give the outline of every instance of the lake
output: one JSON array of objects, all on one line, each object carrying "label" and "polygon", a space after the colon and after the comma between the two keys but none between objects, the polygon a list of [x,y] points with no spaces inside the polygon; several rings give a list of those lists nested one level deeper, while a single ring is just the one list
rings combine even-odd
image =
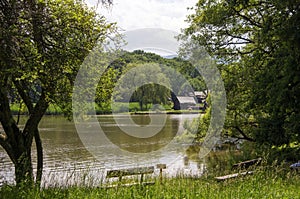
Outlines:
[{"label": "lake", "polygon": [[[205,165],[197,161],[187,160],[186,150],[190,143],[187,141],[178,141],[177,137],[184,133],[183,124],[186,120],[190,121],[200,115],[194,114],[181,114],[167,115],[163,127],[151,122],[149,115],[121,115],[110,115],[96,116],[103,132],[102,138],[98,136],[97,132],[88,131],[84,132],[76,127],[73,123],[60,116],[45,116],[42,120],[39,127],[44,150],[44,168],[42,182],[42,186],[61,186],[81,184],[91,185],[93,186],[105,181],[105,171],[109,169],[127,168],[139,166],[154,166],[160,163],[167,164],[167,169],[163,172],[169,176],[173,176],[179,173],[186,175],[202,175]],[[0,147],[0,185],[4,183],[13,183],[14,175],[13,165],[6,154],[4,150]],[[139,128],[141,132],[137,132],[138,127],[128,122],[128,116],[137,125],[141,127],[147,127],[153,130],[155,134],[147,137],[135,137],[140,134],[144,135],[147,129]],[[161,120],[160,114],[152,115],[152,120]],[[35,162],[36,152],[35,147],[33,146],[33,159]],[[24,122],[24,116],[20,123]],[[88,126],[93,126],[93,124],[88,124]],[[36,166],[34,161],[34,167]]]}]

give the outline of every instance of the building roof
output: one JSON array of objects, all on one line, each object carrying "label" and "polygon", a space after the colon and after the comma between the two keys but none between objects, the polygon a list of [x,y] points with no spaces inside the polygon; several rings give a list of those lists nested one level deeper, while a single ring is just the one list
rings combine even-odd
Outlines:
[{"label": "building roof", "polygon": [[200,97],[204,97],[204,99],[207,95],[208,91],[206,90],[204,91],[195,91],[194,94],[195,96]]},{"label": "building roof", "polygon": [[195,104],[196,105],[197,104],[195,98],[194,97],[182,96],[177,96],[177,98],[180,104]]}]

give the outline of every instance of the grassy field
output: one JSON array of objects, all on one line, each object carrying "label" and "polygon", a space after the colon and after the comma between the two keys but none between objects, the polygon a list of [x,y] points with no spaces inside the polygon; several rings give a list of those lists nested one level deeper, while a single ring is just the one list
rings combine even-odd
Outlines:
[{"label": "grassy field", "polygon": [[176,198],[181,199],[186,198],[206,198],[221,199],[232,198],[236,199],[241,198],[267,198],[265,199],[276,198],[296,199],[300,198],[300,173],[294,172],[283,166],[279,167],[261,167],[255,170],[254,174],[222,182],[218,182],[211,176],[204,176],[201,178],[189,178],[179,177],[168,179],[164,179],[162,185],[157,181],[155,185],[143,186],[137,186],[113,188],[108,189],[102,188],[77,187],[61,188],[48,188],[39,190],[34,188],[30,189],[25,189],[8,186],[2,187],[0,190],[0,198],[10,199],[21,198],[27,199],[40,198],[47,198],[51,199],[58,198],[92,198],[90,199],[99,198],[150,198],[148,199]]}]

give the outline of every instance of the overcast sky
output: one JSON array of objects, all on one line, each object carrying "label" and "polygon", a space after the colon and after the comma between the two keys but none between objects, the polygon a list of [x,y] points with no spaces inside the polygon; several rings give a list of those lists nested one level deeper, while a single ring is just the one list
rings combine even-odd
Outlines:
[{"label": "overcast sky", "polygon": [[[127,31],[140,28],[161,28],[174,31],[179,32],[181,28],[187,27],[187,25],[184,21],[187,15],[190,11],[187,10],[187,7],[192,7],[196,4],[197,0],[113,0],[114,3],[112,7],[107,9],[99,5],[98,12],[104,15],[111,22],[117,22],[118,26]],[[88,5],[95,5],[98,0],[87,0]]]}]

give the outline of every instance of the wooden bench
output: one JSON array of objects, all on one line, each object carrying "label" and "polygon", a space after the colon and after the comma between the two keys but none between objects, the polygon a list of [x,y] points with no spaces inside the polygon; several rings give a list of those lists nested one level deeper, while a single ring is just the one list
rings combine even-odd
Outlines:
[{"label": "wooden bench", "polygon": [[[258,159],[254,159],[241,162],[233,165],[232,168],[233,169],[246,169],[250,167],[250,166],[254,166],[260,164],[262,160],[262,158],[256,158]],[[215,177],[216,180],[219,181],[224,181],[229,179],[236,178],[242,176],[249,175],[247,174],[252,174],[255,172],[251,171],[246,171],[244,172],[240,172],[227,175]]]},{"label": "wooden bench", "polygon": [[253,174],[253,171],[245,171],[247,172],[236,173],[223,176],[216,177],[214,178],[218,181],[224,181],[229,179],[236,178],[242,176],[248,175],[249,174]]},{"label": "wooden bench", "polygon": [[[118,178],[119,180],[117,184],[106,186],[106,188],[121,186],[143,185],[147,185],[154,184],[154,182],[144,182],[144,175],[147,174],[153,174],[154,172],[154,166],[150,166],[146,167],[138,167],[125,169],[121,169],[111,170],[107,171],[106,179],[107,178]],[[125,184],[122,183],[122,178],[125,176],[131,176],[133,175],[140,175],[140,180],[137,182],[132,182]]]},{"label": "wooden bench", "polygon": [[250,167],[251,166],[260,164],[262,160],[262,158],[259,158],[255,159],[249,160],[235,164],[232,166],[232,169],[246,169]]}]

